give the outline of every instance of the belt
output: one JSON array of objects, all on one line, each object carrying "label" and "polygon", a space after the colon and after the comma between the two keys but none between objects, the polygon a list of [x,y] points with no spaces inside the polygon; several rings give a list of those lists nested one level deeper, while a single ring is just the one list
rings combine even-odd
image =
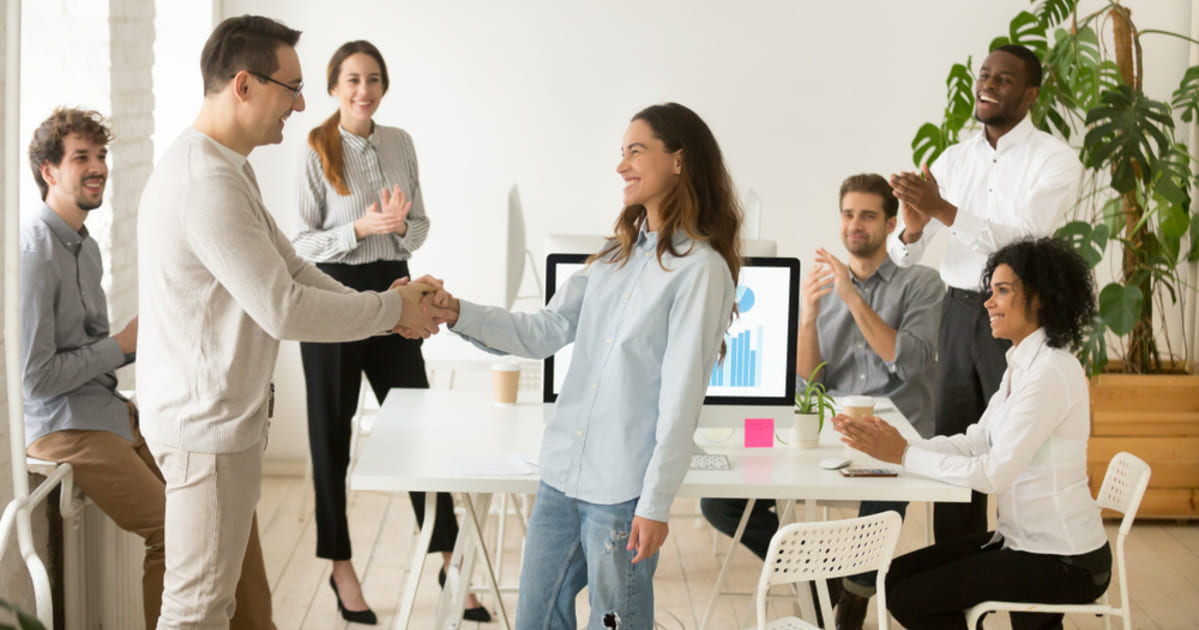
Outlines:
[{"label": "belt", "polygon": [[985,302],[988,296],[982,292],[963,289],[953,287],[949,287],[946,294],[948,298],[976,303],[981,303]]}]

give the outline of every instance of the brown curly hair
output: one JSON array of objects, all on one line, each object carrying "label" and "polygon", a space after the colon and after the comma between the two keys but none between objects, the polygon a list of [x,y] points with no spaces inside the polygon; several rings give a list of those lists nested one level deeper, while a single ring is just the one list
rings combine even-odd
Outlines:
[{"label": "brown curly hair", "polygon": [[40,172],[41,164],[48,163],[55,166],[61,164],[64,154],[64,138],[77,134],[99,145],[106,145],[112,142],[114,137],[105,118],[98,111],[73,108],[60,107],[35,130],[30,144],[28,154],[31,169],[44,201],[48,193],[48,186]]}]

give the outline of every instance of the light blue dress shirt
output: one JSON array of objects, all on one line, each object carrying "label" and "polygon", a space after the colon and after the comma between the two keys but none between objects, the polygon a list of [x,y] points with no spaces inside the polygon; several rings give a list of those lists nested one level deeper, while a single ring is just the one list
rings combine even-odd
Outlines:
[{"label": "light blue dress shirt", "polygon": [[710,375],[716,361],[733,306],[735,285],[725,260],[709,246],[676,233],[674,244],[681,257],[664,255],[660,266],[656,254],[657,234],[642,231],[626,264],[597,261],[572,276],[546,307],[535,313],[514,313],[461,301],[459,318],[452,330],[488,351],[542,359],[574,341],[573,357],[553,412],[548,418],[539,461],[542,481],[570,497],[596,504],[616,504],[637,498],[636,515],[667,522],[672,501],[689,467],[693,435]]}]

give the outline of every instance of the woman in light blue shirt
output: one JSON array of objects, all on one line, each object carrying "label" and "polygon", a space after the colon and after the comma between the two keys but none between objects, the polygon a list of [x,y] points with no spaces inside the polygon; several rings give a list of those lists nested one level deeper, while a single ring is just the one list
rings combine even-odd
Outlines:
[{"label": "woman in light blue shirt", "polygon": [[724,349],[723,337],[733,313],[734,287],[740,265],[739,240],[741,213],[718,145],[704,121],[685,106],[672,103],[652,106],[634,116],[626,132],[617,171],[625,182],[624,207],[615,224],[615,237],[537,313],[512,313],[439,295],[437,301],[451,310],[451,329],[489,351],[541,358],[574,341],[573,357],[554,411],[547,424],[539,460],[542,481],[532,512],[523,562],[516,625],[519,630],[576,628],[574,598],[586,585],[590,595],[589,628],[650,629],[653,624],[653,577],[660,547],[667,536],[670,505],[689,465],[692,439],[711,370]]}]

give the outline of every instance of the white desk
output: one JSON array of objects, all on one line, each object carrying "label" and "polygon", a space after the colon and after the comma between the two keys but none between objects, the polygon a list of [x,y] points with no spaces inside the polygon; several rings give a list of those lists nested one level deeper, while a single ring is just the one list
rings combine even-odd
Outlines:
[{"label": "white desk", "polygon": [[[536,457],[540,448],[545,416],[551,407],[534,401],[504,407],[492,404],[490,391],[461,391],[393,389],[388,395],[350,477],[352,489],[391,492],[426,491],[426,518],[416,547],[396,628],[407,628],[435,514],[433,491],[460,492],[467,512],[453,560],[465,556],[462,575],[471,575],[476,547],[496,599],[497,611],[502,622],[510,627],[480,532],[479,514],[486,514],[492,493],[535,494],[539,483],[537,475],[510,476],[480,474],[473,465],[462,465],[504,455]],[[818,468],[820,459],[841,455],[844,450],[827,421],[819,449],[782,448],[743,449],[739,432],[714,429],[710,432],[730,437],[719,443],[707,443],[701,434],[699,441],[708,452],[728,455],[730,471],[690,471],[679,490],[678,496],[763,499],[792,498],[805,499],[812,515],[817,500],[876,500],[968,502],[970,490],[902,473],[896,478],[849,478]],[[449,601],[443,596],[436,628],[441,628],[446,610],[461,610],[466,585],[463,579]],[[917,435],[902,415],[893,410],[878,414],[910,438]],[[879,465],[874,461],[859,453],[854,466]]]}]

